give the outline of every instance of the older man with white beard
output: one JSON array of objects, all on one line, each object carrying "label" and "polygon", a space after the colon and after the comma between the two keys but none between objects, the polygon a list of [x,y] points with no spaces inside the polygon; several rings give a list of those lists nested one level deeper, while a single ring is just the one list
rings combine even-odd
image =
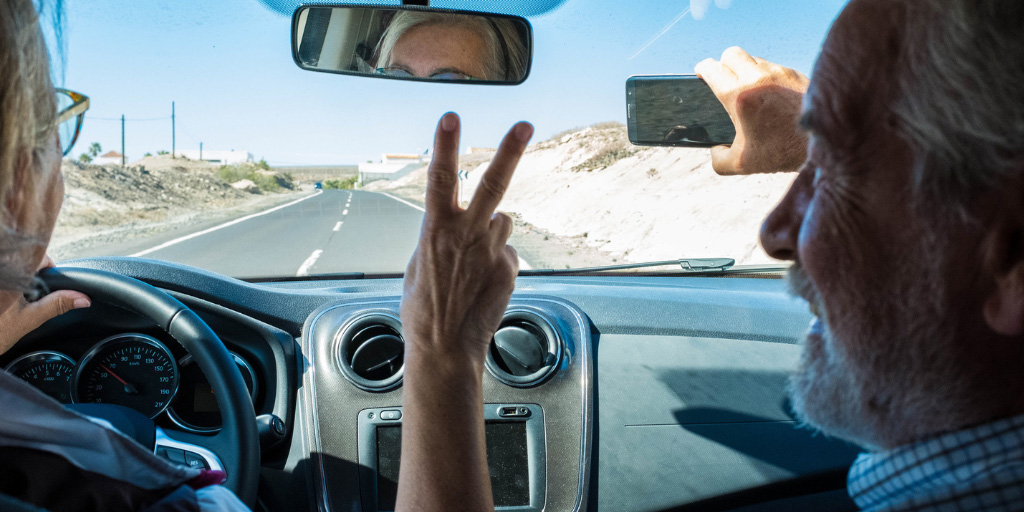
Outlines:
[{"label": "older man with white beard", "polygon": [[[1024,261],[1024,2],[1013,0],[970,1],[966,0],[860,0],[851,2],[836,21],[824,45],[805,96],[798,122],[808,137],[802,165],[790,190],[762,226],[761,243],[770,256],[794,262],[789,275],[792,291],[808,301],[816,317],[807,336],[801,366],[789,384],[795,410],[807,424],[870,449],[856,461],[849,475],[849,492],[860,507],[871,510],[1024,510]],[[805,146],[786,141],[800,133],[784,130],[794,118],[783,90],[801,91],[801,76],[732,48],[718,61],[703,61],[696,70],[713,86],[739,127],[738,144],[713,150],[715,170],[724,175],[790,170],[758,154],[779,155]]]},{"label": "older man with white beard", "polygon": [[[696,70],[715,90],[738,128],[733,145],[712,149],[713,167],[721,174],[798,171],[792,187],[763,224],[760,241],[770,256],[794,262],[789,276],[793,291],[808,301],[816,318],[807,335],[801,364],[790,385],[795,410],[807,424],[870,449],[850,469],[849,490],[856,503],[865,510],[1024,510],[1024,212],[1024,2],[1017,0],[852,0],[833,25],[809,81],[800,74],[730,47],[719,60],[701,62]],[[527,129],[519,125],[506,139],[481,188],[488,197],[466,213],[454,206],[454,159],[445,157],[457,143],[457,118],[445,116],[439,126],[431,178],[427,216],[418,249],[408,271],[401,315],[407,334],[405,439],[399,489],[399,510],[482,510],[491,508],[483,446],[483,418],[479,411],[482,355],[507,303],[515,271],[514,251],[505,245],[511,226],[503,215],[491,216],[525,145]],[[460,269],[471,269],[483,279],[458,282]]]}]

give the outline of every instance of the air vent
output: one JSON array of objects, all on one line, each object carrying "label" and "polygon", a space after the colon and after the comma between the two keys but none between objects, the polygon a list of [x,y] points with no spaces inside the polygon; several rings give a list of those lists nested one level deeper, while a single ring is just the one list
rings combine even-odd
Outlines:
[{"label": "air vent", "polygon": [[486,359],[485,366],[494,377],[505,384],[516,387],[530,387],[540,384],[550,377],[557,370],[561,357],[561,343],[551,323],[541,315],[529,310],[510,310],[505,316],[501,325],[495,334]]},{"label": "air vent", "polygon": [[401,326],[398,318],[388,313],[367,313],[346,324],[336,339],[337,345],[337,363],[344,377],[360,389],[370,391],[388,391],[396,388],[401,384],[404,367],[404,342],[401,336]]}]

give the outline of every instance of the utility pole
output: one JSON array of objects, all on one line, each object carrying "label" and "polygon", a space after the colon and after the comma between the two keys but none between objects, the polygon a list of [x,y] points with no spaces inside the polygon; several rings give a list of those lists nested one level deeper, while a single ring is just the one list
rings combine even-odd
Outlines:
[{"label": "utility pole", "polygon": [[199,160],[202,161],[203,159],[202,155],[203,149],[203,144],[201,141],[199,145],[200,146],[199,153]]},{"label": "utility pole", "polygon": [[126,158],[125,153],[125,118],[122,113],[121,120],[122,135],[121,139],[122,145],[121,143],[122,151],[121,150],[122,157],[122,167],[125,167],[125,163]]},{"label": "utility pole", "polygon": [[175,147],[176,143],[175,120],[175,103],[176,102],[172,101],[172,150],[171,155],[172,153],[172,159],[176,157]]}]

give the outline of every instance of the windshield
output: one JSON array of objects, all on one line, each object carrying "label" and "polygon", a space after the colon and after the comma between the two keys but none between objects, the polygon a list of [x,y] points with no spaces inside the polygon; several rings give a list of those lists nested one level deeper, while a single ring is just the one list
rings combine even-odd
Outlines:
[{"label": "windshield", "polygon": [[[444,111],[456,111],[462,118],[460,190],[467,202],[506,130],[519,119],[532,122],[537,130],[500,208],[516,220],[511,242],[518,250],[522,269],[565,269],[684,258],[732,258],[740,265],[773,263],[756,243],[760,223],[794,178],[790,173],[723,178],[712,172],[709,149],[633,146],[627,138],[625,81],[632,74],[692,74],[695,64],[732,46],[809,75],[816,52],[842,0],[632,2],[568,0],[545,14],[531,15],[534,54],[530,76],[519,86],[482,86],[382,80],[303,71],[293,63],[290,42],[291,18],[254,0],[204,2],[146,1],[125,8],[123,2],[94,0],[67,3],[62,73],[57,83],[91,97],[78,142],[64,162],[66,197],[50,250],[56,261],[93,256],[134,256],[172,261],[242,278],[281,278],[343,273],[403,273],[417,242],[434,126]],[[469,8],[475,3],[449,1],[440,7]]]}]

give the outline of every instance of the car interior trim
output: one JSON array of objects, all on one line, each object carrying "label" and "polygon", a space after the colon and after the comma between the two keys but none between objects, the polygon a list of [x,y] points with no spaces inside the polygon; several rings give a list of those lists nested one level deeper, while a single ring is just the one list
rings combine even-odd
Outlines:
[{"label": "car interior trim", "polygon": [[[563,354],[561,367],[566,364],[578,366],[579,378],[572,381],[578,388],[580,422],[579,443],[576,452],[579,464],[578,474],[573,480],[576,490],[571,499],[573,504],[571,510],[575,512],[585,509],[589,494],[591,447],[593,422],[591,406],[593,360],[591,356],[591,325],[573,303],[548,297],[525,294],[521,296],[514,295],[509,306],[509,310],[524,309],[541,315],[560,319],[558,326],[574,334],[564,338]],[[398,298],[383,298],[368,301],[362,298],[356,302],[345,302],[328,305],[311,315],[303,330],[303,349],[307,352],[304,356],[303,399],[307,404],[310,423],[305,427],[312,457],[317,459],[313,466],[315,483],[317,507],[324,512],[334,510],[331,505],[323,439],[319,418],[320,410],[318,402],[317,370],[313,355],[317,352],[318,328],[325,316],[342,309],[355,309],[342,324],[348,324],[348,320],[387,306],[397,311]],[[549,508],[550,502],[552,467],[551,434],[546,432],[547,454],[546,467],[548,496],[544,508]],[[537,388],[523,389],[510,387],[485,373],[497,386],[523,393],[535,392]],[[555,315],[549,308],[567,312],[572,318],[565,318],[565,313]],[[485,402],[491,404],[485,389]]]}]

